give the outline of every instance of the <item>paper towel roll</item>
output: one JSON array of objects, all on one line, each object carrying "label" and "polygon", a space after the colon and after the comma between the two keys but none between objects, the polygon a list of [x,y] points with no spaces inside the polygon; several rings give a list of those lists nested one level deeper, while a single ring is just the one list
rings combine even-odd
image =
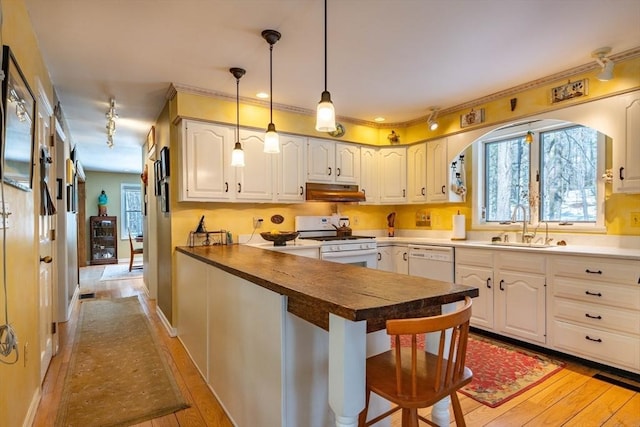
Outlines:
[{"label": "paper towel roll", "polygon": [[453,215],[453,227],[452,240],[466,240],[465,219],[465,215]]}]

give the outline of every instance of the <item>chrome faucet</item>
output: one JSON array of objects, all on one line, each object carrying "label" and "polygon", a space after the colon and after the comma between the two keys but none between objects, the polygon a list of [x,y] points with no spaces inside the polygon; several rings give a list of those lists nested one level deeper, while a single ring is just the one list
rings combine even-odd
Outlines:
[{"label": "chrome faucet", "polygon": [[517,213],[518,209],[522,209],[522,224],[523,222],[522,231],[522,243],[530,243],[535,234],[528,232],[528,228],[526,210],[525,206],[521,204],[517,204],[514,209],[511,220],[512,223],[516,223]]}]

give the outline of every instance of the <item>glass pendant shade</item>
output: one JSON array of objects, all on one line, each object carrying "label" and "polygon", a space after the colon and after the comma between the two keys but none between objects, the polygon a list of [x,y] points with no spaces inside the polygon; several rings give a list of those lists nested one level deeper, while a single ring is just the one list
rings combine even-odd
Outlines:
[{"label": "glass pendant shade", "polygon": [[327,91],[322,91],[321,99],[317,107],[317,113],[316,130],[322,132],[332,132],[336,131],[335,109],[330,97],[330,93]]},{"label": "glass pendant shade", "polygon": [[269,123],[266,133],[265,132],[264,151],[266,153],[279,153],[280,151],[279,136],[277,132],[273,123]]},{"label": "glass pendant shade", "polygon": [[234,148],[232,152],[231,162],[231,166],[242,167],[246,166],[245,165],[245,159],[244,152],[241,146],[240,142],[236,142]]}]

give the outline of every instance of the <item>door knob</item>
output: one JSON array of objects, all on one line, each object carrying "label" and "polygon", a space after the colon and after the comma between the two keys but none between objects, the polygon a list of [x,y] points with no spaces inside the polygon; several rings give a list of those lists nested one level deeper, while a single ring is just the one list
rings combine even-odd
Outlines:
[{"label": "door knob", "polygon": [[52,257],[50,256],[43,256],[45,257],[40,257],[40,262],[49,263],[53,262],[52,261]]}]

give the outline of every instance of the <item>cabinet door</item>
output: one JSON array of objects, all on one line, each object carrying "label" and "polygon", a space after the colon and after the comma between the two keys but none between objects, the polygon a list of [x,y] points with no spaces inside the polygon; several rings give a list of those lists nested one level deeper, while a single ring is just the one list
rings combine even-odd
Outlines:
[{"label": "cabinet door", "polygon": [[415,203],[426,202],[427,198],[426,186],[427,164],[426,143],[422,143],[408,147],[408,195],[410,203]]},{"label": "cabinet door", "polygon": [[336,167],[335,174],[335,181],[339,183],[350,184],[359,184],[360,166],[360,147],[353,144],[346,144],[336,143],[335,148],[336,159],[335,163]]},{"label": "cabinet door", "polygon": [[545,276],[536,274],[512,272],[499,270],[496,275],[496,284],[498,288],[495,292],[495,324],[497,332],[524,339],[528,341],[546,343],[546,324],[545,315],[546,311],[545,298]]},{"label": "cabinet door", "polygon": [[473,299],[472,314],[471,321],[472,325],[488,329],[494,329],[494,293],[493,270],[491,267],[485,267],[461,265],[456,265],[455,280],[456,284],[466,285],[479,288],[479,296]]},{"label": "cabinet door", "polygon": [[616,157],[613,170],[615,190],[619,192],[634,193],[640,193],[640,162],[638,162],[640,155],[640,99],[635,99],[626,107],[625,116],[625,141],[614,141],[614,145],[613,149]]},{"label": "cabinet door", "polygon": [[306,150],[306,141],[304,138],[286,135],[280,135],[281,147],[281,151],[277,158],[277,189],[276,200],[287,202],[302,202],[305,200],[304,189],[306,177],[305,160]]},{"label": "cabinet door", "polygon": [[231,200],[234,194],[230,180],[230,150],[233,145],[234,134],[232,129],[227,127],[191,121],[183,121],[183,139],[180,150],[182,167],[180,190],[180,201],[198,201]]},{"label": "cabinet door", "polygon": [[332,141],[327,141],[309,138],[307,153],[308,153],[307,176],[308,181],[315,182],[323,182],[330,183],[335,181],[335,143]]},{"label": "cabinet door", "polygon": [[447,162],[447,152],[446,139],[431,141],[427,142],[427,159],[428,163],[427,170],[427,202],[444,202],[448,200],[448,174],[450,173],[449,166]]},{"label": "cabinet door", "polygon": [[396,273],[405,274],[409,274],[408,263],[408,247],[394,246],[392,250],[393,254],[394,262],[394,269]]},{"label": "cabinet door", "polygon": [[390,272],[394,272],[395,271],[393,254],[391,245],[384,247],[378,247],[377,250],[378,250],[377,269]]},{"label": "cabinet door", "polygon": [[271,201],[273,198],[273,165],[275,161],[274,154],[264,153],[264,133],[260,132],[244,130],[240,129],[240,139],[245,155],[245,162],[246,166],[241,168],[236,168],[236,182],[234,190],[236,193],[236,199],[246,201]]},{"label": "cabinet door", "polygon": [[407,177],[406,172],[407,168],[406,157],[406,147],[382,148],[380,151],[379,162],[380,160],[380,203],[403,203],[407,201],[406,192],[406,187]]},{"label": "cabinet door", "polygon": [[360,153],[361,160],[360,167],[360,190],[364,192],[366,196],[366,204],[374,204],[379,202],[379,193],[378,189],[379,185],[378,158],[378,150],[374,148],[361,147]]}]

